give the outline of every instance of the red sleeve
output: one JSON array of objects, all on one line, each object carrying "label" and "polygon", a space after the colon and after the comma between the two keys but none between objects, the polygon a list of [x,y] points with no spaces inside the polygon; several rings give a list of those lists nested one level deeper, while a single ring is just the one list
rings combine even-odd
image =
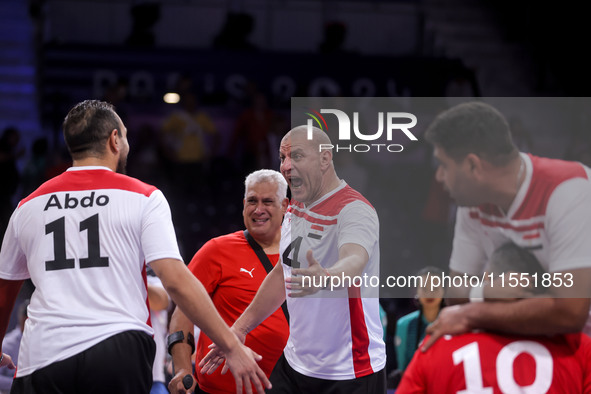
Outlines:
[{"label": "red sleeve", "polygon": [[591,339],[585,336],[587,334],[581,334],[582,338],[582,345],[579,347],[583,349],[582,359],[584,363],[583,374],[584,372],[583,381],[583,394],[591,394]]},{"label": "red sleeve", "polygon": [[190,262],[188,268],[201,282],[210,296],[210,298],[220,282],[222,274],[222,267],[220,263],[216,258],[217,242],[214,238],[203,245],[196,253]]},{"label": "red sleeve", "polygon": [[[396,390],[396,394],[421,393],[427,393],[427,384],[426,377],[424,373],[424,365],[426,361],[425,355],[426,354],[417,349],[411,361],[404,372],[400,384]],[[433,352],[432,348],[429,352]]]}]

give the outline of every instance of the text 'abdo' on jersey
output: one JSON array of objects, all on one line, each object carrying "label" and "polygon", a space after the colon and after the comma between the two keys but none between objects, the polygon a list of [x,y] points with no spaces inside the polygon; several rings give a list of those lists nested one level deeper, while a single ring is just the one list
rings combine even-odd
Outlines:
[{"label": "text 'abdo' on jersey", "polygon": [[83,208],[93,207],[95,204],[99,206],[106,206],[109,202],[109,197],[106,195],[100,195],[95,198],[95,192],[93,191],[87,196],[85,196],[79,199],[75,197],[71,197],[69,193],[66,193],[64,200],[60,203],[59,195],[55,194],[51,194],[45,206],[44,211],[46,211],[50,208],[65,209],[73,209],[79,206]]}]

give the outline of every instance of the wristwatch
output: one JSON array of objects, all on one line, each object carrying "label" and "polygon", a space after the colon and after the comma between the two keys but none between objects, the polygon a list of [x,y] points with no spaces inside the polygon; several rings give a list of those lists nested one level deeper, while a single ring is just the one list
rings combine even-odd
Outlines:
[{"label": "wristwatch", "polygon": [[[185,338],[183,331],[178,331],[170,334],[167,338],[167,345],[168,353],[172,355],[171,352],[173,346],[178,343],[183,343]],[[191,355],[195,350],[195,341],[194,336],[190,331],[187,335],[187,339],[186,343],[191,346]]]}]

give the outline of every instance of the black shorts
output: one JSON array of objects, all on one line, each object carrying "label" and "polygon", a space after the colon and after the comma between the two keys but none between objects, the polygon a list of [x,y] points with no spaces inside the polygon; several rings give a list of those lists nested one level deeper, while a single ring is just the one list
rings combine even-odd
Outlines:
[{"label": "black shorts", "polygon": [[16,378],[13,382],[11,394],[136,394],[149,393],[152,383],[152,367],[155,354],[155,343],[152,337],[142,331],[127,331],[115,335],[101,342],[78,354],[64,360],[53,363],[26,376]]},{"label": "black shorts", "polygon": [[272,394],[307,394],[311,393],[334,394],[386,394],[386,378],[385,369],[363,377],[346,380],[328,380],[310,377],[302,374],[293,369],[282,354],[275,366],[270,377],[273,388],[265,392]]}]

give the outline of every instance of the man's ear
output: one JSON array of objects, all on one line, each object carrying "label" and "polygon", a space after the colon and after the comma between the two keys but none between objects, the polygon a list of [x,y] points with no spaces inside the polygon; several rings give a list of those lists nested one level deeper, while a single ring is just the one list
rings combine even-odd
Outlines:
[{"label": "man's ear", "polygon": [[113,129],[110,134],[108,140],[108,147],[111,151],[115,153],[119,152],[120,149],[119,136],[120,138],[118,129]]},{"label": "man's ear", "polygon": [[323,170],[327,169],[332,161],[333,157],[332,150],[328,149],[325,149],[320,152],[320,159],[321,169]]},{"label": "man's ear", "polygon": [[281,205],[282,212],[285,214],[289,205],[289,200],[287,197],[282,200]]},{"label": "man's ear", "polygon": [[464,162],[467,167],[470,174],[477,177],[482,177],[483,175],[483,163],[481,158],[475,154],[474,153],[470,153],[465,157]]}]

